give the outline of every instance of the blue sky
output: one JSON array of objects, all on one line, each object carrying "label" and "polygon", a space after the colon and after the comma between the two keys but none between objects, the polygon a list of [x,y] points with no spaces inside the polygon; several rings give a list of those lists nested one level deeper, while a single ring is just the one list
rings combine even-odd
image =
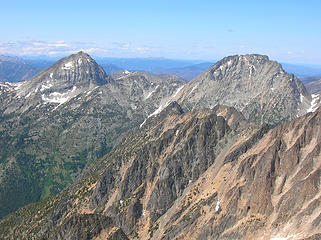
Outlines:
[{"label": "blue sky", "polygon": [[34,0],[25,1],[11,0],[2,0],[0,12],[0,54],[21,55],[42,55],[63,56],[82,49],[95,56],[118,57],[160,57],[182,59],[193,59],[216,60],[228,55],[251,53],[256,53],[269,55],[271,59],[292,63],[321,64],[321,0],[291,0],[267,1],[234,0],[227,1],[203,0],[193,1],[169,0],[154,1],[150,0],[102,1],[66,1],[56,0],[52,1]]}]

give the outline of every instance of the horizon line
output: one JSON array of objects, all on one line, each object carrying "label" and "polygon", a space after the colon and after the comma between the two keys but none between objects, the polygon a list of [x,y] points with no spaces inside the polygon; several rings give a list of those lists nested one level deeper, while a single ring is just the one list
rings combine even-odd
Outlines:
[{"label": "horizon line", "polygon": [[255,55],[261,55],[268,56],[269,60],[273,61],[277,61],[279,63],[291,64],[296,65],[301,65],[310,66],[321,67],[321,63],[315,64],[317,63],[295,62],[297,61],[291,62],[274,59],[271,59],[269,55],[266,54],[254,53],[239,54],[227,55],[218,59],[196,58],[187,58],[173,57],[175,58],[161,56],[157,57],[149,56],[151,57],[142,57],[136,56],[138,57],[123,56],[125,57],[119,56],[101,56],[93,54],[90,54],[90,53],[83,50],[78,50],[80,51],[74,51],[73,53],[69,53],[58,55],[45,54],[25,55],[19,55],[3,53],[0,53],[0,56],[22,58],[20,59],[36,58],[44,60],[46,60],[42,58],[48,58],[53,60],[57,59],[61,59],[80,52],[83,52],[89,55],[94,59],[146,59],[165,60],[188,61],[198,61],[201,63],[215,63],[226,57],[234,56]]}]

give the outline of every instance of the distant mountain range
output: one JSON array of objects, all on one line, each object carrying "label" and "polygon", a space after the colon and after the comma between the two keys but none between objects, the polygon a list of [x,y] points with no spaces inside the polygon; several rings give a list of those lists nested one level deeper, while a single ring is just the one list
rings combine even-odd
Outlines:
[{"label": "distant mountain range", "polygon": [[215,63],[205,62],[203,63],[201,63],[187,66],[178,68],[171,68],[155,71],[158,73],[163,73],[176,75],[181,77],[187,80],[188,81],[192,80],[194,78],[212,66]]},{"label": "distant mountain range", "polygon": [[[180,60],[157,58],[96,58],[97,62],[102,66],[106,73],[110,74],[120,70],[141,71],[157,74],[169,74],[176,75],[183,78],[188,81],[191,80],[210,67],[215,64],[216,61],[206,62],[198,60]],[[56,61],[54,58],[49,58],[44,56],[23,58],[16,57],[0,56],[0,81],[16,82],[29,79],[37,73],[44,69]],[[292,73],[300,78],[304,78],[317,76],[321,76],[321,66],[317,65],[310,65],[281,63],[284,70],[289,73]]]},{"label": "distant mountain range", "polygon": [[308,78],[303,78],[302,81],[304,81],[305,85],[307,89],[308,90],[313,94],[320,94],[321,92],[321,77],[310,77]]},{"label": "distant mountain range", "polygon": [[180,60],[160,58],[97,58],[97,62],[101,65],[108,64],[113,64],[123,69],[125,69],[135,71],[143,71],[152,73],[156,73],[157,71],[161,71],[166,69],[179,68],[185,67],[201,63],[204,61],[196,60]]},{"label": "distant mountain range", "polygon": [[295,75],[299,78],[309,77],[314,76],[321,76],[321,65],[303,64],[295,64],[281,63],[284,70]]},{"label": "distant mountain range", "polygon": [[[0,82],[0,219],[0,239],[184,239],[184,235],[191,239],[271,239],[275,238],[308,240],[321,238],[320,158],[321,140],[321,95],[317,92],[311,94],[297,77],[286,72],[280,64],[262,55],[251,54],[225,57],[188,82],[176,75],[162,74],[153,74],[142,71],[119,70],[109,74],[92,58],[83,51],[59,60],[30,79],[16,83]],[[207,65],[194,65],[196,72]],[[190,68],[187,66],[172,66],[176,68]]]},{"label": "distant mountain range", "polygon": [[51,65],[54,62],[39,60],[24,60],[20,58],[16,57],[0,56],[0,81],[5,82],[17,82],[29,79],[39,72]]}]

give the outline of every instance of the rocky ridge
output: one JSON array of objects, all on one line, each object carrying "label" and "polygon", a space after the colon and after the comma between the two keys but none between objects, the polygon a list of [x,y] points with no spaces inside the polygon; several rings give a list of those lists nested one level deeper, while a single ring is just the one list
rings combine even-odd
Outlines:
[{"label": "rocky ridge", "polygon": [[[265,125],[261,126],[247,121],[240,113],[231,107],[218,106],[211,110],[207,109],[184,113],[181,107],[176,103],[172,103],[161,113],[151,118],[138,132],[127,137],[110,153],[85,171],[73,185],[60,194],[37,204],[21,209],[1,222],[0,227],[2,231],[7,233],[7,238],[26,236],[37,240],[55,229],[59,229],[74,216],[86,216],[93,213],[110,218],[130,239],[271,239],[279,238],[294,239],[317,239],[320,234],[320,172],[321,109],[270,130]],[[25,216],[22,224],[19,214]]]},{"label": "rocky ridge", "polygon": [[[270,130],[263,122],[275,124],[305,113],[313,100],[299,81],[279,68],[278,64],[258,55],[234,56],[222,60],[190,83],[184,85],[182,78],[157,76],[139,72],[123,72],[113,78],[105,74],[87,54],[81,53],[66,58],[28,82],[16,84],[1,83],[1,122],[0,203],[2,216],[15,209],[28,203],[44,199],[40,202],[24,207],[0,222],[1,238],[8,239],[16,238],[23,239],[60,238],[72,239],[72,235],[85,239],[88,234],[93,237],[117,236],[144,239],[185,239],[185,235],[192,239],[271,239],[279,237],[297,239],[318,238],[320,224],[319,191],[320,173],[320,109],[313,108],[311,113]],[[256,110],[254,103],[243,105],[247,96],[243,94],[250,90],[260,95],[261,107]],[[242,106],[245,117],[233,107],[214,105],[217,94],[230,105]],[[260,79],[265,83],[272,82],[284,91],[272,89],[264,91],[258,83]],[[67,99],[62,102],[48,101],[49,96],[58,96]],[[47,197],[60,191],[77,177],[76,181],[66,189],[53,197]],[[200,80],[206,87],[202,96],[199,87]],[[271,104],[266,102],[266,94],[270,94]],[[231,88],[234,98],[226,90],[227,86]],[[79,67],[86,58],[86,67]],[[280,104],[273,101],[279,96]],[[271,113],[271,108],[275,110],[275,117]],[[120,143],[111,151],[116,142]],[[235,86],[238,78],[240,86]],[[223,83],[214,83],[223,79]]]},{"label": "rocky ridge", "polygon": [[211,108],[218,104],[223,104],[234,107],[243,113],[246,118],[253,120],[259,123],[266,123],[275,125],[281,122],[287,121],[303,115],[310,111],[313,104],[312,96],[305,88],[301,81],[292,74],[286,73],[280,64],[274,61],[270,61],[267,56],[251,54],[253,55],[237,55],[224,58],[206,71],[184,86],[175,99],[181,104],[183,108],[188,110],[204,108]]}]

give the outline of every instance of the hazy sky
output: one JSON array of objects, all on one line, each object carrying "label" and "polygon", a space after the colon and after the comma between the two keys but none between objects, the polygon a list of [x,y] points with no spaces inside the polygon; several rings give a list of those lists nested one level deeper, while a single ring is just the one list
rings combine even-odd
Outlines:
[{"label": "hazy sky", "polygon": [[88,1],[58,0],[49,1],[39,0],[1,0],[0,19],[0,54],[23,55],[65,55],[82,49],[95,56],[122,57],[157,57],[191,59],[215,60],[228,55],[250,53],[268,54],[271,59],[292,63],[308,63],[321,64],[321,0],[275,0],[263,1],[237,0],[233,1],[197,0],[192,1],[186,0],[161,0],[157,1],[149,0]]}]

